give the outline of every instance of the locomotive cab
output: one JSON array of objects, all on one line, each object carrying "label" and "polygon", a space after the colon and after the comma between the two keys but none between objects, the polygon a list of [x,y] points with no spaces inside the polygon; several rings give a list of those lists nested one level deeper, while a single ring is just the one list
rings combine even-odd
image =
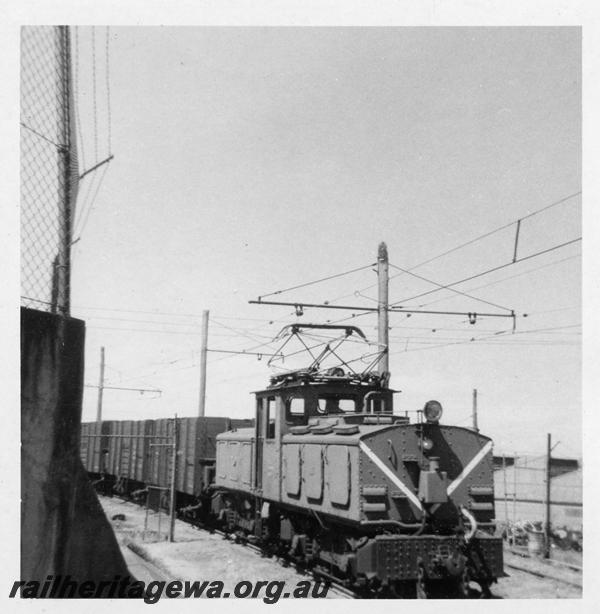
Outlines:
[{"label": "locomotive cab", "polygon": [[282,438],[289,433],[310,430],[315,433],[320,428],[326,430],[336,425],[361,421],[368,415],[391,416],[393,409],[393,390],[381,386],[381,378],[371,377],[366,380],[344,374],[339,368],[332,373],[316,375],[305,372],[293,372],[273,377],[269,388],[256,392],[256,404],[252,478],[250,483],[265,496],[279,497],[281,479],[279,459],[281,455]]},{"label": "locomotive cab", "polygon": [[[393,390],[381,387],[380,383],[372,378],[367,382],[341,374],[341,370],[336,370],[334,375],[311,378],[302,372],[292,373],[274,378],[270,387],[265,390],[256,392],[256,419],[269,424],[268,430],[273,438],[276,429],[282,434],[288,433],[291,427],[318,423],[319,420],[355,418],[373,414],[391,415],[393,411]],[[282,415],[277,419],[277,407]]]}]

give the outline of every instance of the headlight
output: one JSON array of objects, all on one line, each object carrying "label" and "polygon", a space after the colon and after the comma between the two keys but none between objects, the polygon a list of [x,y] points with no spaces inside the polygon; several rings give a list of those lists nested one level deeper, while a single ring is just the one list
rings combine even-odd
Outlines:
[{"label": "headlight", "polygon": [[438,401],[432,400],[426,403],[423,411],[427,422],[438,423],[442,415],[443,410],[441,405]]},{"label": "headlight", "polygon": [[425,437],[424,436],[420,442],[420,446],[423,450],[428,451],[430,451],[433,447],[433,441]]}]

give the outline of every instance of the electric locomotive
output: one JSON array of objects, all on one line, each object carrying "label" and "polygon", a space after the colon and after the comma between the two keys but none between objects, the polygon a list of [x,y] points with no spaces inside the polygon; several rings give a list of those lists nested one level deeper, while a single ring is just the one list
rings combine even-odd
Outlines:
[{"label": "electric locomotive", "polygon": [[[242,428],[217,435],[215,485],[212,497],[212,513],[223,528],[274,553],[280,553],[360,591],[401,597],[470,596],[472,582],[478,583],[481,596],[490,596],[489,586],[503,575],[502,539],[494,534],[494,509],[492,441],[474,430],[442,424],[442,405],[436,401],[427,401],[415,420],[393,413],[394,390],[388,387],[389,374],[359,373],[341,366],[322,370],[320,358],[307,368],[275,375],[266,389],[256,392],[255,422],[252,428]],[[354,327],[345,327],[347,336],[360,331]]]}]

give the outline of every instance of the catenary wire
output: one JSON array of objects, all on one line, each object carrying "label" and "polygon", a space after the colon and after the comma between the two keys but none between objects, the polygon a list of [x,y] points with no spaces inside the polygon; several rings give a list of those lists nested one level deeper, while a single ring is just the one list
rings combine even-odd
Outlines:
[{"label": "catenary wire", "polygon": [[[581,254],[576,254],[576,255],[558,260],[515,274],[472,288],[466,289],[470,292],[475,291],[496,285],[503,282],[526,275],[570,260],[581,258]],[[419,304],[419,308],[425,307],[455,298],[456,297],[445,297],[421,304]],[[531,315],[532,311],[527,313]]]},{"label": "catenary wire", "polygon": [[409,269],[412,270],[418,268],[470,245],[480,240],[488,237],[496,233],[511,227],[519,222],[530,218],[574,198],[582,193],[580,190],[565,197],[551,203],[531,213],[516,219],[508,223],[483,234],[446,251],[420,263]]},{"label": "catenary wire", "polygon": [[259,300],[270,296],[282,294],[282,293],[293,290],[305,287],[325,281],[341,277],[352,273],[371,268],[375,264],[368,264],[368,265],[356,268],[351,270],[321,278],[313,281],[307,282],[294,286],[269,293],[259,296]]},{"label": "catenary wire", "polygon": [[436,286],[440,289],[448,289],[456,294],[496,307],[502,309],[509,311],[512,311],[512,309],[484,299],[479,298],[453,288],[449,288],[439,283],[414,273],[407,269],[404,269],[396,265],[390,263],[390,266],[410,275],[414,277]]},{"label": "catenary wire", "polygon": [[[582,191],[578,191],[551,203],[533,212],[494,229],[458,245],[410,267],[407,271],[412,271],[423,266],[470,245],[476,242],[508,228],[524,220],[532,217],[581,195]],[[353,295],[353,293],[343,295],[330,300],[329,302],[333,302]],[[378,283],[375,283],[360,289],[361,291],[370,289],[376,287]],[[400,273],[390,277],[390,281],[404,274],[405,273]]]},{"label": "catenary wire", "polygon": [[439,291],[442,289],[447,289],[451,287],[483,276],[541,255],[545,254],[572,244],[581,241],[582,237],[577,237],[577,238],[570,240],[546,249],[498,266],[460,280],[451,283],[436,289],[432,290],[407,298],[394,302],[391,306],[397,305],[401,303],[405,303],[410,301]]}]

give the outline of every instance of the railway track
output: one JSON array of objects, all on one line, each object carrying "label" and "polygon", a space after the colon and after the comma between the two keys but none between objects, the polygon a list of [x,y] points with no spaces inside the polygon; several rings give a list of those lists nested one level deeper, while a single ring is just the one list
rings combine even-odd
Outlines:
[{"label": "railway track", "polygon": [[506,568],[517,570],[539,578],[546,579],[566,584],[580,588],[582,587],[582,567],[566,562],[549,559],[536,560],[520,552],[516,552],[512,550],[505,551],[504,564]]},{"label": "railway track", "polygon": [[[546,559],[543,559],[545,563],[557,568],[569,569],[580,573],[583,571],[583,567],[579,565],[566,561],[562,561],[557,559],[550,558]],[[506,549],[506,553],[507,552],[521,558],[526,559],[531,559],[531,555],[524,550],[518,550],[510,547]]]}]

